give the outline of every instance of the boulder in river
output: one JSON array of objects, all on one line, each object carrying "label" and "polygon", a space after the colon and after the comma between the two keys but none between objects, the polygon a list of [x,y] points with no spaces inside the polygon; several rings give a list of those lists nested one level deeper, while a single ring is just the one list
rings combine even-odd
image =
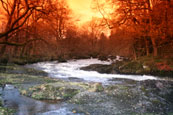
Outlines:
[{"label": "boulder in river", "polygon": [[96,71],[100,73],[109,73],[107,74],[114,73],[115,75],[116,71],[114,69],[114,65],[113,64],[109,65],[99,64],[91,64],[93,65],[88,65],[90,66],[80,68],[80,69],[88,71]]}]

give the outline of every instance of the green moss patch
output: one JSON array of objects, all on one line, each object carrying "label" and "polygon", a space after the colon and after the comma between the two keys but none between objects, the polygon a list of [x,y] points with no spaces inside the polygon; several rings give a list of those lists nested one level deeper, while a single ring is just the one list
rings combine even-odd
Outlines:
[{"label": "green moss patch", "polygon": [[172,66],[173,67],[170,61],[172,59],[166,59],[157,57],[153,58],[155,57],[151,57],[143,56],[145,57],[141,57],[136,60],[121,61],[117,61],[115,64],[115,69],[117,73],[124,74],[131,74],[144,75],[142,74],[151,75],[163,77],[172,77],[173,75],[173,70]]},{"label": "green moss patch", "polygon": [[71,98],[79,92],[79,91],[80,90],[66,87],[56,87],[52,85],[47,84],[43,84],[41,85],[32,87],[26,90],[22,90],[20,91],[22,95],[25,95],[31,97],[35,99],[42,100],[65,100]]},{"label": "green moss patch", "polygon": [[14,114],[16,111],[15,110],[3,107],[3,103],[1,97],[0,98],[0,115],[14,115]]},{"label": "green moss patch", "polygon": [[16,111],[12,109],[5,108],[0,106],[0,115],[14,115],[14,114]]},{"label": "green moss patch", "polygon": [[15,84],[13,85],[18,84],[27,84],[29,83],[34,84],[38,84],[47,83],[53,82],[57,81],[48,77],[33,76],[32,75],[20,74],[12,74],[0,73],[0,84]]},{"label": "green moss patch", "polygon": [[9,64],[5,65],[4,64],[0,64],[0,71],[1,73],[16,74],[23,74],[32,75],[43,76],[47,76],[48,74],[46,72],[38,70],[36,70],[32,68],[26,68],[26,67],[13,64]]},{"label": "green moss patch", "polygon": [[129,73],[133,74],[140,73],[143,71],[144,71],[142,64],[136,61],[129,61],[131,62],[127,62],[120,66],[119,69],[120,71],[128,74]]}]

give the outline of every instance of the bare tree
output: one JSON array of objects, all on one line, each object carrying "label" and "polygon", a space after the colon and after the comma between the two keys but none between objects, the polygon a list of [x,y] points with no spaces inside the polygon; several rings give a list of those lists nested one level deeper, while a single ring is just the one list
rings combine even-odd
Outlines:
[{"label": "bare tree", "polygon": [[[49,9],[47,10],[48,5],[50,5],[50,1],[49,0],[45,1],[47,0],[40,1],[42,0],[37,1],[27,0],[0,0],[0,4],[4,19],[6,19],[7,20],[4,28],[3,31],[0,32],[0,44],[2,45],[1,48],[1,54],[3,55],[5,51],[7,46],[25,46],[25,45],[30,43],[31,42],[40,40],[45,42],[43,39],[39,38],[29,39],[21,43],[18,42],[19,35],[18,34],[19,32],[29,19],[32,16],[39,13],[40,14],[50,14],[48,13],[52,11]],[[30,24],[33,22],[29,22]]]}]

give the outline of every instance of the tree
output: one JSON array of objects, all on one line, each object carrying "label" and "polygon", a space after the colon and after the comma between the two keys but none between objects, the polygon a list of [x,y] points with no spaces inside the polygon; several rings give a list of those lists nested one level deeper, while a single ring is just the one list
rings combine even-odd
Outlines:
[{"label": "tree", "polygon": [[[0,0],[1,12],[2,12],[1,16],[4,20],[4,26],[1,32],[0,30],[0,47],[1,49],[0,54],[3,55],[6,50],[8,45],[8,49],[12,46],[14,47],[7,51],[11,51],[14,55],[18,55],[19,51],[21,56],[27,54],[24,52],[34,52],[38,54],[38,50],[36,50],[36,48],[41,47],[42,43],[49,45],[52,44],[49,48],[54,47],[58,45],[59,44],[53,44],[55,43],[54,38],[56,38],[57,43],[59,39],[63,39],[65,37],[66,27],[67,24],[69,19],[70,19],[69,14],[70,16],[70,10],[67,4],[64,0],[39,0],[35,1],[31,0]],[[31,53],[26,53],[29,54]]]},{"label": "tree", "polygon": [[102,12],[104,11],[102,6],[99,6],[99,4],[96,4],[98,8],[98,10],[102,15],[104,20],[106,20],[108,26],[112,28],[109,29],[114,29],[121,28],[128,29],[130,28],[131,33],[134,33],[133,36],[135,38],[134,42],[137,41],[141,41],[141,44],[143,44],[143,39],[146,45],[142,46],[144,48],[139,48],[137,49],[141,49],[145,48],[146,55],[149,56],[152,50],[153,57],[154,56],[158,56],[160,44],[163,39],[160,38],[166,38],[167,40],[171,32],[169,28],[172,28],[172,24],[171,23],[169,27],[168,24],[172,20],[172,16],[171,14],[172,10],[171,5],[173,1],[171,0],[164,0],[166,1],[158,0],[116,0],[118,1],[112,0],[107,0],[107,2],[111,7],[109,8],[112,8],[113,12],[109,14]]},{"label": "tree", "polygon": [[[7,20],[4,28],[3,31],[0,32],[0,44],[4,46],[1,47],[1,55],[3,55],[6,49],[7,45],[14,46],[23,46],[31,42],[39,40],[45,41],[40,38],[34,39],[32,39],[28,40],[22,43],[19,43],[17,39],[18,39],[19,35],[18,33],[26,23],[29,18],[35,14],[38,13],[44,14],[48,14],[50,11],[51,10],[46,10],[47,6],[47,4],[51,1],[47,0],[48,1],[44,0],[35,1],[31,0],[0,0],[1,11],[3,15],[4,19],[6,19]],[[16,41],[14,40],[15,38],[16,40]]]},{"label": "tree", "polygon": [[0,38],[7,36],[24,25],[28,18],[32,15],[34,11],[43,12],[41,13],[46,13],[44,9],[44,6],[45,2],[43,1],[35,1],[35,2],[31,0],[30,1],[26,0],[14,0],[10,1],[6,0],[1,0],[1,5],[3,9],[2,8],[5,17],[6,17],[7,20],[5,29],[3,30],[5,31],[0,33]]},{"label": "tree", "polygon": [[67,26],[69,23],[71,11],[66,2],[67,1],[61,0],[57,0],[53,1],[52,9],[54,10],[54,11],[50,13],[48,17],[46,15],[45,19],[50,26],[52,27],[52,31],[55,36],[57,40],[57,41],[64,38],[67,28]]}]

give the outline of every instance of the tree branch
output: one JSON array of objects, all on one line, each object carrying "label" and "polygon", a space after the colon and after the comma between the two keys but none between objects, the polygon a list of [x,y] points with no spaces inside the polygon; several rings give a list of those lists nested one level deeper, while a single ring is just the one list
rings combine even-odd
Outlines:
[{"label": "tree branch", "polygon": [[29,40],[24,43],[20,43],[6,42],[0,42],[0,45],[4,45],[15,46],[24,46],[32,42],[37,41],[42,41],[46,44],[48,45],[49,44],[46,40],[39,38],[35,39],[33,39]]}]

